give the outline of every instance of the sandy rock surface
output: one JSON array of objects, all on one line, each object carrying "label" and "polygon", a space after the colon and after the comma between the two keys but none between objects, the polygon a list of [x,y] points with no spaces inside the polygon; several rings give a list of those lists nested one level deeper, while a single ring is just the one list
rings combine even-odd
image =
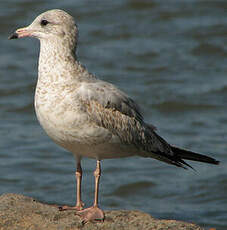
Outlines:
[{"label": "sandy rock surface", "polygon": [[80,217],[75,215],[75,211],[65,211],[61,212],[55,207],[51,205],[41,203],[32,198],[17,194],[3,194],[0,198],[0,230],[46,230],[76,230],[80,229],[87,230],[105,229],[112,230],[149,230],[166,230],[164,229],[173,230],[203,230],[202,228],[194,224],[173,220],[159,220],[154,218],[148,214],[137,211],[120,210],[116,211],[105,211],[105,215],[106,217],[104,222],[87,223],[83,225]]}]

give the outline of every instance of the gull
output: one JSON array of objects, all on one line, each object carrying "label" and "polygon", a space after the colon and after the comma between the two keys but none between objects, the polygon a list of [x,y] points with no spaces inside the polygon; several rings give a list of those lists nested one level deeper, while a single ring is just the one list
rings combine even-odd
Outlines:
[{"label": "gull", "polygon": [[[218,164],[219,162],[211,157],[176,147],[167,143],[163,138],[158,135],[154,126],[145,122],[138,105],[126,94],[119,89],[114,85],[98,79],[85,68],[78,60],[76,53],[78,34],[78,28],[73,17],[63,10],[57,9],[53,9],[40,14],[29,26],[18,29],[8,38],[13,39],[27,37],[33,37],[39,39],[40,43],[40,49],[38,71],[38,78],[36,87],[34,104],[37,117],[42,127],[55,143],[73,153],[77,163],[75,175],[77,187],[76,192],[76,203],[74,207],[66,206],[60,206],[59,210],[75,209],[77,215],[81,216],[84,223],[95,220],[104,220],[105,214],[99,206],[98,198],[99,188],[99,183],[101,172],[100,160],[125,157],[137,156],[153,158],[183,168],[193,168],[183,160],[199,161],[212,164]],[[81,184],[82,176],[81,159],[84,157],[96,159],[97,164],[94,172],[95,182],[95,187],[94,202],[92,206],[84,209],[84,205],[81,198]]]}]

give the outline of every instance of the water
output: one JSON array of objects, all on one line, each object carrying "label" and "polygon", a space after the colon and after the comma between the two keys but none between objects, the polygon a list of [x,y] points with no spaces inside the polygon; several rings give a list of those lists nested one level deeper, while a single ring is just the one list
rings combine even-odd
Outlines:
[{"label": "water", "polygon": [[[75,188],[74,177],[75,163],[71,154],[56,146],[46,135],[39,125],[34,113],[33,100],[35,85],[37,78],[37,64],[39,43],[33,39],[25,39],[10,41],[6,38],[17,28],[27,25],[40,13],[48,9],[57,8],[65,9],[75,17],[80,30],[80,38],[78,52],[79,59],[92,72],[101,78],[118,85],[141,105],[146,120],[158,127],[158,133],[171,143],[197,151],[210,154],[222,162],[220,166],[192,163],[197,172],[182,170],[151,159],[134,158],[107,160],[102,163],[103,173],[101,180],[101,204],[104,209],[136,209],[147,212],[158,218],[170,218],[194,222],[206,228],[213,227],[222,230],[227,229],[227,154],[226,138],[227,134],[227,64],[227,32],[226,28],[227,20],[226,13],[227,3],[223,1],[184,0],[178,1],[155,1],[147,0],[109,1],[73,0],[65,2],[48,1],[14,0],[12,1],[1,1],[0,6],[0,117],[0,193],[22,193],[45,202],[72,205],[75,201]],[[95,160],[84,159],[82,163],[84,171],[83,192],[83,200],[89,206],[93,200],[93,171],[95,167]]]}]

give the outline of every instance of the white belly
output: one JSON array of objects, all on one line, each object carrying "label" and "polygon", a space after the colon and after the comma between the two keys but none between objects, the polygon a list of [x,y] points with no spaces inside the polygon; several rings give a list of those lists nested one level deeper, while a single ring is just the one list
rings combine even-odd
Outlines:
[{"label": "white belly", "polygon": [[35,108],[37,117],[41,125],[46,132],[53,140],[55,142],[77,156],[82,156],[92,158],[100,159],[111,158],[126,157],[136,155],[137,150],[132,146],[122,144],[117,136],[112,135],[107,129],[98,126],[93,123],[89,118],[86,113],[82,112],[80,108],[80,104],[74,103],[72,107],[70,104],[70,100],[67,99],[59,100],[55,97],[51,98],[49,95],[47,99],[39,96],[41,95],[36,95],[35,100]]}]

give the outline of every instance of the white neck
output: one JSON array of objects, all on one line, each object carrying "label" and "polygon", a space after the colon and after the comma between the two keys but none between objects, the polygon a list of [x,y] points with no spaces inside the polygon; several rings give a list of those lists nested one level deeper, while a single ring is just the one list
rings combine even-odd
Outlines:
[{"label": "white neck", "polygon": [[[56,41],[46,40],[41,40],[40,45],[39,65],[38,69],[39,73],[39,80],[46,81],[56,82],[68,80],[67,78],[70,78],[74,75],[68,74],[66,73],[68,72],[75,71],[77,68],[78,63],[76,62],[75,48],[72,49],[69,45],[70,44],[63,44],[63,41],[59,40],[60,41],[54,40]],[[67,70],[67,72],[64,71]]]}]

